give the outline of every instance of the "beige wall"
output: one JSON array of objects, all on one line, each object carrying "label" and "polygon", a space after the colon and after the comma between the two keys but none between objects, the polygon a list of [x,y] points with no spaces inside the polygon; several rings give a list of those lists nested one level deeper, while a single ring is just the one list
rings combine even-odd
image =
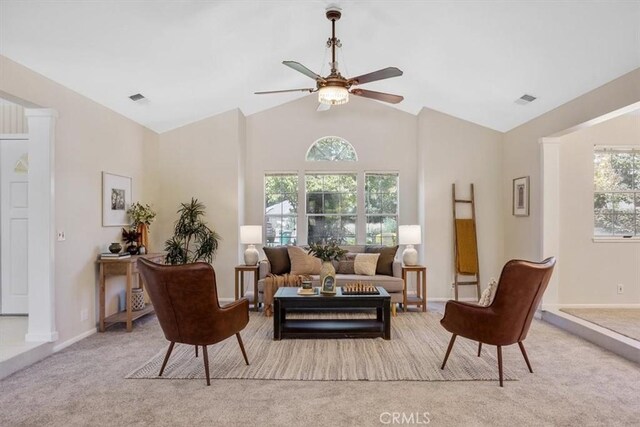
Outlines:
[{"label": "beige wall", "polygon": [[[82,96],[0,55],[0,91],[33,104],[57,110],[59,116],[56,128],[55,173],[55,203],[56,229],[65,231],[66,241],[56,243],[55,250],[56,322],[61,343],[96,327],[97,315],[97,270],[95,262],[97,255],[110,241],[120,241],[121,231],[119,227],[101,227],[101,172],[105,171],[133,177],[133,200],[152,201],[148,196],[151,180],[144,172],[148,153],[156,149],[157,134]],[[115,294],[123,287],[123,281],[117,277],[109,281],[109,307],[112,312],[117,307]],[[88,309],[89,319],[85,322],[80,320],[81,309]]]},{"label": "beige wall", "polygon": [[193,196],[206,206],[206,220],[209,226],[220,234],[222,238],[216,257],[213,263],[216,273],[219,297],[231,299],[234,295],[234,266],[238,264],[239,230],[242,202],[239,197],[241,184],[242,159],[241,155],[244,149],[244,135],[242,130],[244,118],[239,110],[233,110],[159,135],[156,179],[158,186],[158,219],[152,230],[155,241],[162,247],[162,242],[172,236],[174,224],[178,217],[176,213],[181,203],[189,202]]},{"label": "beige wall", "polygon": [[[622,116],[580,131],[569,134],[561,138],[560,145],[560,258],[562,262],[559,284],[559,304],[627,304],[640,302],[640,265],[637,261],[640,257],[640,242],[630,242],[605,243],[593,241],[594,218],[593,213],[593,145],[611,145],[615,146],[640,145],[640,114]],[[625,286],[624,294],[617,294],[617,287],[619,283]]]},{"label": "beige wall", "polygon": [[[470,195],[470,184],[474,183],[478,245],[482,290],[491,277],[498,277],[502,267],[504,239],[501,214],[502,198],[500,191],[502,154],[501,149],[504,134],[424,107],[418,116],[421,171],[420,193],[422,197],[420,209],[423,213],[423,237],[428,273],[428,290],[430,298],[451,298],[451,284],[453,280],[453,244],[452,183],[456,184],[457,197],[468,199]],[[475,298],[475,286],[461,287],[460,298]],[[470,218],[470,210],[462,206],[458,212],[460,216]]]},{"label": "beige wall", "polygon": [[[640,68],[629,73],[567,103],[537,118],[506,133],[504,138],[502,162],[503,174],[502,186],[505,245],[505,260],[515,258],[534,260],[540,260],[547,256],[556,254],[542,254],[541,237],[542,224],[541,213],[541,177],[540,138],[549,136],[634,103],[640,101]],[[511,215],[511,203],[512,179],[523,176],[530,176],[531,190],[531,213],[529,217],[515,217]],[[559,268],[563,261],[559,260]]]}]

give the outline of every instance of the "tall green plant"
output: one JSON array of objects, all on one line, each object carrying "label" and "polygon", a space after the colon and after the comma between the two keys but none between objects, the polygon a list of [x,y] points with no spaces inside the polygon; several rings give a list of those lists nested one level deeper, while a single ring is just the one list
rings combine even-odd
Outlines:
[{"label": "tall green plant", "polygon": [[219,234],[208,227],[204,221],[205,211],[205,206],[196,199],[192,198],[190,203],[182,203],[180,209],[176,212],[180,215],[175,224],[174,231],[174,236],[165,242],[165,250],[167,253],[165,260],[167,264],[183,264],[201,261],[210,263],[213,259],[218,248],[219,242],[221,238]]}]

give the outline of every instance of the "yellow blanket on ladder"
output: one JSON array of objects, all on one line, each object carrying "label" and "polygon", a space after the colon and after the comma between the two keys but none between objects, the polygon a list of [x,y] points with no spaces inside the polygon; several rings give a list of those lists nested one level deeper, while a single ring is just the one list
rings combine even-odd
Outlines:
[{"label": "yellow blanket on ladder", "polygon": [[456,268],[458,273],[465,275],[473,275],[478,273],[477,252],[477,245],[475,227],[475,222],[471,219],[456,219],[456,240],[458,255],[457,253]]}]

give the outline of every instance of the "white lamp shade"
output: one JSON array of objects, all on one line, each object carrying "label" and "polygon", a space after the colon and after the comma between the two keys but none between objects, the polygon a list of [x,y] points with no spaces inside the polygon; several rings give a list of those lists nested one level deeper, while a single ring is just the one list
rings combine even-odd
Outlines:
[{"label": "white lamp shade", "polygon": [[399,225],[399,244],[408,245],[421,244],[421,225]]},{"label": "white lamp shade", "polygon": [[262,225],[244,225],[240,227],[240,244],[262,244]]}]

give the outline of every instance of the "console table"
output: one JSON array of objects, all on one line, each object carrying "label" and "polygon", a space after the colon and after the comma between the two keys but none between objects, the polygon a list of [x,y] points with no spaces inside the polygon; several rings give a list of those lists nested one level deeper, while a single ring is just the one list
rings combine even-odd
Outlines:
[{"label": "console table", "polygon": [[[143,255],[134,255],[129,258],[121,259],[98,259],[99,268],[99,331],[104,332],[107,326],[117,323],[126,323],[126,331],[131,333],[133,321],[147,314],[155,312],[151,304],[147,304],[143,310],[136,311],[132,311],[131,302],[133,275],[137,274],[137,282],[139,287],[143,289],[143,283],[139,275],[137,268],[137,259],[144,258],[157,263],[163,263],[165,254],[161,253],[152,253]],[[126,310],[109,316],[105,318],[105,304],[106,276],[126,275]]]}]

